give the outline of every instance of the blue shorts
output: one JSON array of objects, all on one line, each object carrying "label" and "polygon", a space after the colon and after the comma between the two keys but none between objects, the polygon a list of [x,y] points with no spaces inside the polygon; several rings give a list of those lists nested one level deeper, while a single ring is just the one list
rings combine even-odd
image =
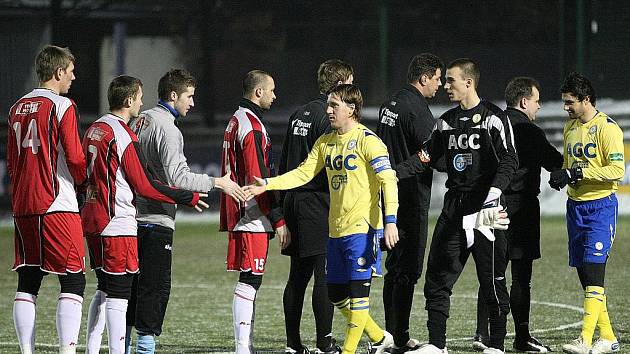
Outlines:
[{"label": "blue shorts", "polygon": [[567,215],[566,213],[568,236],[569,264],[572,267],[579,267],[586,263],[605,263],[608,257],[609,252],[615,237],[618,209],[617,197],[613,194],[609,196],[596,200],[579,202],[569,199],[567,202]]},{"label": "blue shorts", "polygon": [[383,237],[383,230],[370,229],[368,233],[354,234],[341,237],[328,239],[327,260],[327,282],[335,284],[346,284],[353,280],[365,280],[369,279],[373,276],[381,276],[381,251],[379,245],[379,239]]}]

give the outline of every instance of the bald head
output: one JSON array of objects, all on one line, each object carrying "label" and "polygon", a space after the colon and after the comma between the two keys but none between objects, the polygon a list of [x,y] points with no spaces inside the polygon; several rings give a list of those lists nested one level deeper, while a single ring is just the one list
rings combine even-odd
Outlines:
[{"label": "bald head", "polygon": [[248,99],[262,108],[262,109],[267,110],[271,107],[272,102],[276,99],[275,92],[275,84],[271,75],[264,71],[260,70],[249,71],[243,81],[243,97]]}]

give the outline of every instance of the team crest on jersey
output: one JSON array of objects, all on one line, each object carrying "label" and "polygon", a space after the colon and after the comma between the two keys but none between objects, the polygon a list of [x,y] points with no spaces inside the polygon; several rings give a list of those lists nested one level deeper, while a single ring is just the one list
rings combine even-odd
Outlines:
[{"label": "team crest on jersey", "polygon": [[357,142],[356,140],[352,140],[348,142],[347,149],[350,150],[354,149],[356,146]]},{"label": "team crest on jersey", "polygon": [[103,130],[97,127],[93,127],[88,133],[87,138],[88,136],[88,139],[97,141],[101,141],[104,136],[105,136],[106,132]]},{"label": "team crest on jersey", "polygon": [[41,102],[23,102],[25,103],[20,103],[16,110],[16,114],[19,115],[27,115],[29,114],[38,112],[40,105],[41,107]]},{"label": "team crest on jersey", "polygon": [[594,135],[597,131],[597,126],[595,125],[590,128],[589,129],[589,134]]},{"label": "team crest on jersey", "polygon": [[478,123],[481,121],[481,115],[477,113],[478,114],[474,114],[472,118],[473,123],[477,124]]},{"label": "team crest on jersey", "polygon": [[473,165],[472,164],[472,154],[470,153],[465,153],[461,154],[457,154],[453,159],[453,166],[455,170],[461,172],[465,170],[467,166]]}]

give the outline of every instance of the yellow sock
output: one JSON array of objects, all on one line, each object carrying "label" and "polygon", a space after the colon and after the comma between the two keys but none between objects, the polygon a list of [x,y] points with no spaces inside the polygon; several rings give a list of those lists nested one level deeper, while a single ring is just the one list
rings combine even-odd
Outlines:
[{"label": "yellow sock", "polygon": [[345,298],[345,299],[338,302],[333,303],[334,306],[338,308],[344,317],[348,320],[350,316],[350,300],[349,298]]},{"label": "yellow sock", "polygon": [[346,305],[341,313],[347,314],[347,324],[344,342],[342,352],[344,354],[354,354],[356,351],[364,329],[366,321],[369,316],[369,298],[353,298],[349,300],[349,309]]},{"label": "yellow sock", "polygon": [[584,308],[585,313],[584,313],[582,330],[581,335],[584,342],[587,346],[591,346],[594,333],[604,301],[604,288],[596,286],[587,286],[585,291]]},{"label": "yellow sock", "polygon": [[368,313],[368,317],[366,322],[365,325],[364,331],[369,338],[369,339],[372,343],[376,343],[381,341],[384,337],[384,330],[379,326],[378,326]]},{"label": "yellow sock", "polygon": [[599,327],[600,338],[614,342],[617,341],[616,337],[614,334],[610,319],[608,314],[607,307],[607,297],[605,294],[603,297],[603,301],[599,315],[597,323],[598,329]]},{"label": "yellow sock", "polygon": [[[364,332],[368,337],[371,342],[376,343],[380,341],[384,338],[384,330],[379,326],[375,322],[371,317],[368,313],[364,328]],[[350,300],[351,299],[347,298],[343,300],[334,304],[340,311],[347,320],[349,319],[351,314],[350,305]]]}]

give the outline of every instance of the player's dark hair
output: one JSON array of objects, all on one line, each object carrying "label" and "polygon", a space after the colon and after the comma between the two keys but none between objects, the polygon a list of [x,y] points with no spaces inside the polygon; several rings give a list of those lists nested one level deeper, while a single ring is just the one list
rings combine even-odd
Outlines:
[{"label": "player's dark hair", "polygon": [[196,81],[190,72],[182,69],[172,69],[160,78],[158,85],[158,97],[164,101],[169,101],[171,92],[175,92],[179,96],[189,88],[187,87],[196,87]]},{"label": "player's dark hair", "polygon": [[508,107],[517,107],[520,101],[524,98],[530,99],[533,94],[533,86],[540,92],[540,86],[539,82],[535,79],[530,77],[516,77],[511,79],[507,85],[505,91],[505,97],[506,103]]},{"label": "player's dark hair", "polygon": [[39,82],[42,83],[49,81],[58,69],[66,70],[70,64],[75,62],[75,57],[67,47],[64,48],[52,45],[46,45],[38,54],[35,61],[36,72]]},{"label": "player's dark hair", "polygon": [[136,98],[142,84],[141,80],[134,77],[122,75],[113,79],[108,88],[108,96],[109,109],[111,111],[123,108],[125,104],[125,100],[129,98]]},{"label": "player's dark hair", "polygon": [[436,74],[437,69],[443,70],[444,64],[440,58],[435,55],[428,53],[422,53],[413,57],[408,67],[407,74],[407,79],[408,83],[418,82],[422,76],[422,75],[426,75],[431,78]]},{"label": "player's dark hair", "polygon": [[464,79],[473,79],[475,88],[477,87],[480,77],[480,72],[475,63],[471,59],[467,58],[459,58],[449,63],[447,69],[450,69],[456,67],[460,68],[462,75]]},{"label": "player's dark hair", "polygon": [[567,93],[572,95],[576,97],[579,101],[583,101],[587,97],[589,97],[591,103],[595,108],[596,102],[596,94],[594,89],[589,79],[579,73],[575,72],[571,72],[566,78],[560,89],[560,93]]},{"label": "player's dark hair", "polygon": [[361,112],[363,101],[362,94],[358,86],[351,84],[341,84],[332,88],[328,95],[335,95],[339,97],[339,99],[347,104],[352,104],[356,107],[353,112],[353,116],[356,121],[360,121],[361,117]]},{"label": "player's dark hair", "polygon": [[354,71],[352,66],[338,59],[328,59],[319,66],[317,73],[317,80],[320,93],[327,94],[331,88],[337,85],[340,81],[345,82],[352,75],[354,75]]},{"label": "player's dark hair", "polygon": [[246,76],[243,81],[243,96],[251,96],[254,91],[258,88],[261,88],[264,83],[266,82],[267,78],[271,78],[271,75],[266,72],[262,70],[252,70],[246,74]]}]

